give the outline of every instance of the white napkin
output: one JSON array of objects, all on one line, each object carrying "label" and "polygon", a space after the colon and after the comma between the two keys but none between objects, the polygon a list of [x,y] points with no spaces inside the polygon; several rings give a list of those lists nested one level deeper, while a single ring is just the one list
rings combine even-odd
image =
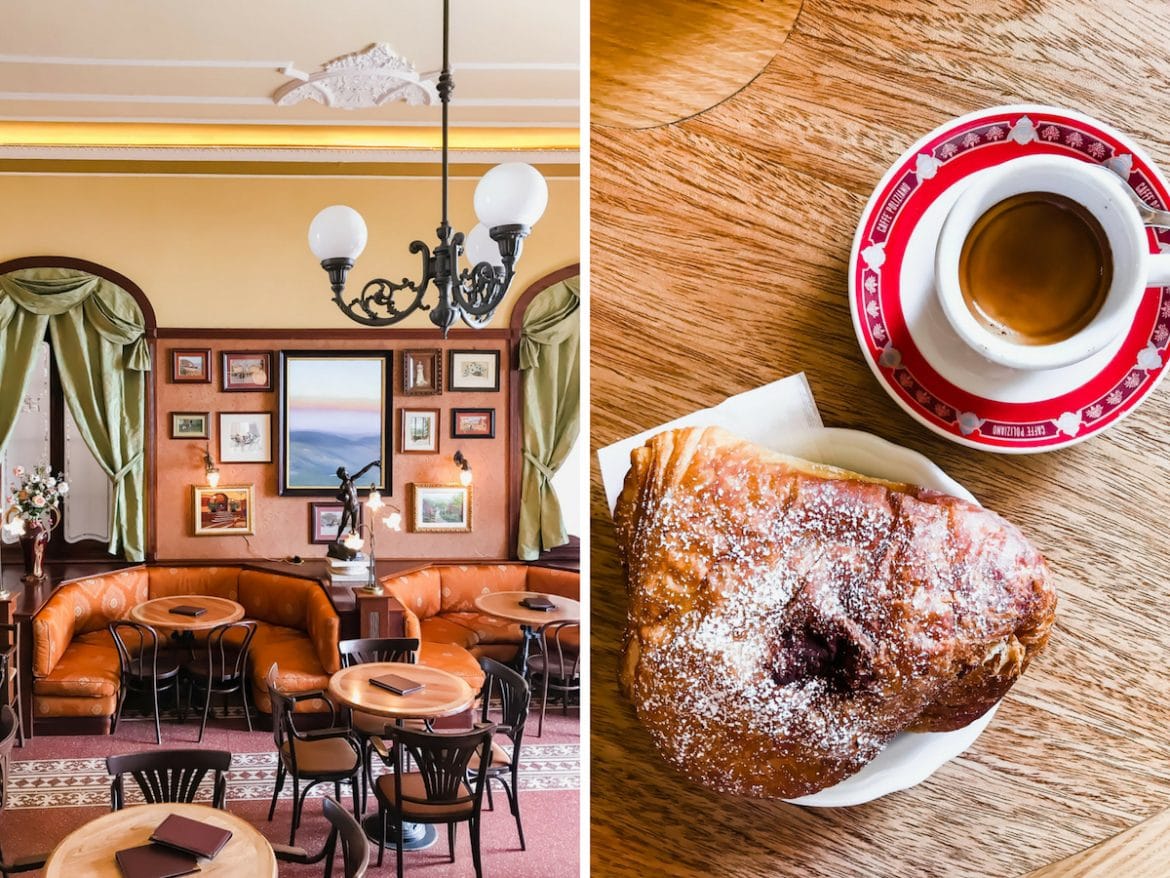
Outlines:
[{"label": "white napkin", "polygon": [[714,407],[700,410],[601,449],[597,453],[608,504],[612,512],[630,466],[630,453],[652,436],[669,429],[696,426],[718,426],[758,444],[773,448],[786,437],[822,427],[823,423],[804,373],[797,374],[731,397]]}]

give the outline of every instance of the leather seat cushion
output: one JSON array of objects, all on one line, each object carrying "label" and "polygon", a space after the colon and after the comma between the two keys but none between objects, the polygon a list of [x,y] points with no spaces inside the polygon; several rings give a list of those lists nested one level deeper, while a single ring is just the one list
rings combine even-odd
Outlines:
[{"label": "leather seat cushion", "polygon": [[579,600],[580,590],[580,576],[579,572],[546,567],[530,566],[527,573],[527,590],[542,593],[552,594]]},{"label": "leather seat cushion", "polygon": [[282,747],[283,755],[288,759],[290,743],[295,750],[298,774],[343,774],[353,771],[359,763],[359,758],[347,739],[336,737],[317,740],[287,740]]},{"label": "leather seat cushion", "polygon": [[448,643],[438,643],[424,640],[421,644],[418,659],[419,663],[462,677],[477,694],[482,688],[485,676],[476,659],[469,651],[457,645]]},{"label": "leather seat cushion", "polygon": [[82,697],[47,695],[41,695],[34,693],[32,697],[32,708],[35,717],[110,717],[115,712],[117,699],[115,695],[96,697]]},{"label": "leather seat cushion", "polygon": [[479,638],[472,629],[442,615],[423,619],[420,621],[421,639],[426,641],[455,644],[465,649],[469,649],[477,644]]},{"label": "leather seat cushion", "polygon": [[474,600],[481,595],[502,591],[522,591],[526,589],[527,564],[480,564],[476,565],[445,565],[439,568],[441,575],[442,612],[476,611]]},{"label": "leather seat cushion", "polygon": [[233,601],[238,600],[238,584],[240,571],[238,567],[194,566],[190,567],[149,567],[149,595],[151,599],[184,595],[207,595],[225,598]]},{"label": "leather seat cushion", "polygon": [[73,640],[62,655],[49,675],[34,679],[33,692],[39,695],[65,696],[95,698],[116,696],[120,682],[120,668],[118,655],[108,631],[95,631]]},{"label": "leather seat cushion", "polygon": [[[328,687],[329,675],[321,665],[311,639],[304,631],[263,623],[259,623],[250,647],[252,688],[255,703],[260,710],[270,713],[271,709],[265,677],[273,662],[278,666],[277,685],[281,691],[295,694]],[[328,711],[328,707],[320,700],[298,702],[296,712]]]},{"label": "leather seat cushion", "polygon": [[[490,768],[510,767],[511,760],[508,754],[499,743],[493,740],[491,747],[491,751]],[[473,756],[468,766],[473,770],[478,771],[480,763],[480,758],[478,750]]]},{"label": "leather seat cushion", "polygon": [[436,618],[458,624],[471,630],[476,634],[476,641],[471,646],[490,643],[504,643],[519,644],[523,638],[519,623],[511,622],[504,619],[477,611],[458,611],[456,612],[445,612]]},{"label": "leather seat cushion", "polygon": [[[421,804],[403,800],[402,805],[402,813],[406,818],[420,822],[428,822],[427,818],[446,818],[469,816],[473,813],[473,804],[469,802],[458,804]],[[426,797],[425,785],[420,774],[416,772],[403,773],[401,785],[404,796],[422,798]],[[378,778],[377,785],[380,794],[393,808],[397,800],[395,780],[393,774],[386,774]],[[461,795],[469,795],[470,791],[464,786],[461,791]]]},{"label": "leather seat cushion", "polygon": [[477,658],[486,657],[505,663],[511,662],[515,658],[518,648],[518,644],[478,644],[469,650],[473,656]]}]

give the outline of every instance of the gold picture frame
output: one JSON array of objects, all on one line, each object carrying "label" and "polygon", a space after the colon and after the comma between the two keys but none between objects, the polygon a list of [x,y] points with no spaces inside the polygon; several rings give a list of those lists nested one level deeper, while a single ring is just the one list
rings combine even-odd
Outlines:
[{"label": "gold picture frame", "polygon": [[254,485],[239,486],[193,486],[193,510],[194,536],[251,535],[254,531]]},{"label": "gold picture frame", "polygon": [[459,484],[410,483],[410,512],[409,521],[411,533],[464,533],[472,531],[472,487]]}]

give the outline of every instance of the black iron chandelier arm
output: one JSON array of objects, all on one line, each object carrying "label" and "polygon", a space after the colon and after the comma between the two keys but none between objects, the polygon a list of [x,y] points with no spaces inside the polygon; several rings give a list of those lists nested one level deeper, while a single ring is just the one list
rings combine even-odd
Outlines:
[{"label": "black iron chandelier arm", "polygon": [[499,305],[509,287],[514,271],[510,265],[503,269],[498,269],[489,262],[482,262],[463,270],[459,276],[459,283],[452,285],[452,297],[461,312],[472,317],[481,318],[493,312]]},{"label": "black iron chandelier arm", "polygon": [[[359,296],[347,302],[342,299],[340,292],[335,292],[334,300],[340,309],[356,322],[369,326],[383,326],[399,322],[416,311],[426,311],[431,307],[422,301],[433,276],[433,259],[429,248],[424,242],[417,240],[410,243],[409,252],[422,254],[422,279],[417,282],[404,277],[401,281],[397,282],[382,278],[374,278],[364,285]],[[405,292],[413,293],[413,299],[400,305],[396,300],[397,294]]]}]

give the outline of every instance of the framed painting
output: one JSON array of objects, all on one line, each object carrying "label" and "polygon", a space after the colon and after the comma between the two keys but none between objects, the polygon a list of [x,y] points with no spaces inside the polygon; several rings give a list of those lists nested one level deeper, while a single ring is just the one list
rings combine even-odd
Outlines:
[{"label": "framed painting", "polygon": [[194,486],[194,535],[199,536],[247,535],[253,534],[253,485],[224,487]]},{"label": "framed painting", "polygon": [[340,486],[339,468],[352,476],[372,461],[381,461],[362,478],[359,488],[366,489],[371,484],[386,496],[392,494],[392,351],[333,351],[280,351],[279,467],[278,488],[281,495],[334,495]]},{"label": "framed painting", "polygon": [[443,533],[470,532],[472,528],[471,486],[440,484],[425,484],[411,483],[410,523],[412,531],[417,533],[428,532]]},{"label": "framed painting", "polygon": [[489,408],[469,408],[467,409],[453,409],[451,413],[451,437],[461,439],[495,438],[495,409]]},{"label": "framed painting", "polygon": [[224,351],[222,356],[221,377],[221,390],[227,392],[245,392],[272,391],[271,353],[266,351],[254,352]]},{"label": "framed painting", "polygon": [[222,463],[270,463],[272,459],[272,417],[270,412],[220,412],[218,417],[219,421],[219,458]]},{"label": "framed painting", "polygon": [[[309,507],[309,542],[313,544],[328,544],[334,542],[337,538],[342,515],[343,505],[338,502],[310,502]],[[364,512],[364,503],[359,508],[359,516]]]},{"label": "framed painting", "polygon": [[209,439],[209,412],[170,412],[170,439]]},{"label": "framed painting", "polygon": [[404,395],[434,395],[442,393],[442,365],[441,350],[436,349],[427,349],[403,350],[402,355],[402,387]]},{"label": "framed painting", "polygon": [[176,383],[211,383],[211,354],[210,349],[171,349],[171,382]]},{"label": "framed painting", "polygon": [[492,392],[499,391],[500,387],[499,371],[500,355],[499,350],[449,350],[449,367],[448,390],[454,392],[465,392],[469,391]]},{"label": "framed painting", "polygon": [[437,453],[439,449],[439,429],[440,409],[403,409],[400,416],[401,422],[401,434],[398,453]]}]

